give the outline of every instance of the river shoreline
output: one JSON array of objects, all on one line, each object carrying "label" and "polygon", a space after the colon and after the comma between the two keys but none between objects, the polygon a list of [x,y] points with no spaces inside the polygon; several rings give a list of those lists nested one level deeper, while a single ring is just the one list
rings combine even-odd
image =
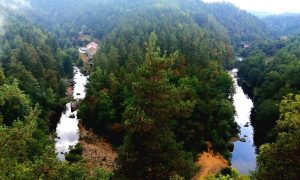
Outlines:
[{"label": "river shoreline", "polygon": [[204,179],[209,176],[214,175],[218,173],[224,168],[229,167],[229,163],[223,156],[218,153],[214,153],[212,149],[212,146],[210,142],[206,142],[207,146],[207,151],[204,152],[198,155],[198,157],[195,163],[200,169],[200,170],[195,176],[192,180],[195,180]]},{"label": "river shoreline", "polygon": [[104,138],[97,135],[91,130],[86,129],[82,124],[83,123],[79,123],[80,136],[79,143],[81,144],[83,148],[83,152],[82,156],[84,161],[85,166],[90,169],[94,169],[100,167],[109,172],[112,172],[116,167],[115,160],[117,156],[116,150],[110,142]]},{"label": "river shoreline", "polygon": [[250,117],[251,111],[253,104],[250,98],[245,94],[243,90],[238,84],[238,79],[237,75],[238,69],[232,69],[229,73],[233,79],[235,88],[235,93],[233,97],[234,104],[236,111],[235,119],[236,123],[240,126],[240,133],[238,139],[234,143],[234,150],[233,148],[231,163],[233,168],[237,169],[240,173],[248,175],[251,171],[255,170],[256,166],[256,156],[255,147],[253,141],[253,128],[250,121]]},{"label": "river shoreline", "polygon": [[88,76],[83,75],[78,67],[74,67],[73,72],[73,80],[69,85],[66,91],[66,95],[68,95],[70,99],[70,102],[68,102],[62,112],[58,123],[56,127],[55,150],[57,154],[57,158],[63,161],[65,160],[65,154],[69,152],[69,147],[72,146],[76,145],[79,141],[79,129],[78,125],[79,121],[77,117],[77,111],[73,106],[75,103],[78,104],[80,100],[84,99],[86,94],[85,90],[85,85],[87,84],[88,80]]}]

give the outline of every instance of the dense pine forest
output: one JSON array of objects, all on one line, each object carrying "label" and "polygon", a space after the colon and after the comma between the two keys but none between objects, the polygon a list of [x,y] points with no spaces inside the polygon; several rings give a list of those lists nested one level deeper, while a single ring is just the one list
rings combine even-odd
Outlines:
[{"label": "dense pine forest", "polygon": [[[174,180],[189,179],[198,179],[203,167],[196,163],[204,151],[212,154],[207,155],[220,158],[225,165],[205,178],[212,179],[300,179],[300,163],[299,158],[300,146],[300,105],[300,48],[300,25],[272,16],[261,19],[228,3],[205,3],[199,0],[141,0],[137,1],[123,0],[16,0],[9,2],[0,2],[0,179],[170,179]],[[238,70],[237,77],[238,83],[253,102],[251,114],[251,124],[254,130],[254,140],[257,156],[257,167],[253,172],[243,175],[230,166],[234,143],[240,140],[241,128],[235,120],[236,112],[233,97],[235,93],[235,82],[229,71],[234,68]],[[75,104],[79,121],[79,142],[70,148],[68,153],[57,152],[55,142],[59,139],[56,130],[68,102],[71,102],[72,113]],[[82,100],[75,101],[72,95],[77,82],[73,76],[76,71],[73,67],[78,67],[87,79],[86,94]],[[92,43],[99,45],[91,60],[89,55],[86,63],[78,51]],[[105,154],[109,145],[110,154],[90,162],[85,157],[102,147],[101,153]],[[65,160],[57,159],[57,153],[65,155]],[[285,26],[275,27],[277,22],[284,22]],[[109,163],[112,152],[116,157]],[[92,144],[103,140],[106,144]],[[71,113],[70,120],[76,116]],[[113,164],[107,169],[107,163]],[[236,61],[240,56],[243,61]]]}]

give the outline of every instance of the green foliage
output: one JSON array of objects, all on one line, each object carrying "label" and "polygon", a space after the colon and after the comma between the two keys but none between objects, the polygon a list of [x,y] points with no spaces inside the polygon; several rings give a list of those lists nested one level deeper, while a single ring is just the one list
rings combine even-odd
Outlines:
[{"label": "green foliage", "polygon": [[[184,22],[189,22],[193,21],[202,28],[210,32],[218,41],[226,44],[223,48],[233,54],[230,47],[229,38],[236,49],[242,41],[252,42],[265,39],[271,35],[270,31],[260,19],[227,3],[205,3],[201,1],[195,0],[182,1],[178,0],[141,0],[137,1],[121,0],[100,1],[90,0],[77,0],[75,3],[70,0],[63,0],[59,2],[53,1],[45,1],[31,0],[32,9],[28,16],[35,22],[54,32],[58,39],[61,47],[69,47],[69,44],[82,45],[77,39],[78,32],[84,32],[85,34],[93,36],[99,39],[103,39],[117,27],[121,25],[132,26],[136,23],[144,22],[148,28],[154,24],[146,22],[157,18],[161,22],[160,27],[164,26],[164,18],[169,19],[168,15],[166,16],[159,16],[164,12],[181,12],[187,21],[179,22],[180,18],[177,13],[172,15],[175,20],[168,21],[165,23],[175,23],[165,31],[158,31],[158,26],[147,30],[146,34],[155,30],[164,44],[159,45],[165,49],[169,48],[167,52],[172,52],[176,50],[175,46],[176,40],[180,34],[167,36],[170,34],[173,27],[180,27],[184,29]],[[124,40],[129,48],[134,47],[135,43],[131,41],[136,39],[125,39],[121,38],[116,41],[117,44],[122,45]],[[140,35],[140,40],[146,41],[148,37],[142,38],[141,29],[138,31],[129,27],[127,34],[128,35],[135,31]],[[121,56],[127,49],[121,49],[116,46],[119,50]],[[135,15],[138,15],[140,20],[136,19]],[[158,10],[153,15],[154,10]],[[148,18],[151,13],[152,18]],[[142,61],[143,57],[138,59]],[[140,55],[144,55],[143,51]]]},{"label": "green foliage", "polygon": [[0,68],[0,86],[4,84],[5,80],[5,77],[4,72],[2,68]]},{"label": "green foliage", "polygon": [[210,3],[207,8],[210,13],[217,19],[219,23],[223,25],[227,31],[231,40],[232,44],[237,49],[243,41],[249,43],[268,39],[266,38],[271,37],[271,32],[264,23],[255,16],[244,11],[239,9],[233,5],[229,3]]},{"label": "green foliage", "polygon": [[11,85],[9,85],[5,84],[1,86],[0,87],[0,110],[2,118],[2,120],[1,124],[8,125],[12,125],[14,120],[21,119],[19,120],[24,120],[24,117],[29,114],[31,106],[31,102],[29,98],[18,88],[18,86],[17,82],[15,82]]},{"label": "green foliage", "polygon": [[300,31],[300,26],[299,19],[300,15],[296,13],[297,14],[290,14],[286,13],[288,14],[274,15],[268,16],[262,19],[265,22],[269,29],[270,29],[278,36],[282,36],[295,35],[299,33]]},{"label": "green foliage", "polygon": [[80,107],[78,116],[85,121],[82,122],[89,127],[93,127],[94,130],[99,133],[102,132],[103,134],[107,133],[112,134],[111,130],[111,126],[117,121],[116,116],[116,111],[114,108],[113,100],[110,95],[107,88],[108,87],[112,86],[110,79],[106,71],[100,69],[96,69],[95,71],[90,74],[90,80],[87,86],[87,96]]},{"label": "green foliage", "polygon": [[113,46],[111,46],[108,53],[107,57],[110,61],[109,66],[110,64],[109,70],[112,71],[116,71],[118,69],[119,65],[119,58],[118,49],[117,49]]},{"label": "green foliage", "polygon": [[[4,73],[0,74],[0,84],[11,84],[16,78],[20,88],[29,98],[32,104],[39,103],[42,113],[36,120],[37,126],[28,141],[31,147],[28,151],[32,156],[25,156],[24,161],[9,165],[9,171],[19,166],[22,171],[14,178],[21,179],[27,176],[35,178],[59,179],[110,179],[112,175],[104,172],[100,169],[90,173],[77,161],[81,159],[77,148],[73,149],[67,157],[72,163],[61,163],[56,160],[51,142],[47,141],[47,120],[61,104],[65,93],[64,77],[70,78],[73,72],[72,65],[78,58],[77,46],[83,46],[87,42],[81,42],[78,37],[79,30],[93,38],[101,39],[101,50],[94,56],[95,68],[91,72],[85,100],[81,104],[78,115],[86,126],[107,137],[116,145],[120,145],[125,137],[124,142],[121,146],[115,177],[125,178],[170,179],[191,179],[195,170],[191,154],[195,155],[207,148],[204,141],[211,141],[215,151],[222,153],[226,158],[230,157],[229,149],[230,141],[237,133],[237,125],[234,121],[234,109],[230,96],[233,91],[233,83],[225,68],[232,66],[234,54],[229,39],[237,43],[247,36],[249,41],[259,39],[267,33],[260,32],[261,27],[257,19],[235,8],[220,5],[216,10],[211,6],[197,0],[182,1],[178,0],[141,0],[137,1],[121,0],[98,1],[94,0],[77,0],[49,1],[31,0],[32,7],[27,15],[29,19],[54,33],[50,34],[20,18],[12,18],[4,36],[0,38],[0,60]],[[231,27],[221,22],[220,12],[232,12],[226,22],[245,22],[242,29],[238,23]],[[249,24],[252,31],[244,34],[242,38],[235,36],[230,39],[227,35],[242,33],[243,27]],[[152,31],[156,31],[157,37],[151,35],[150,41],[146,43]],[[19,119],[23,122],[24,116],[20,115]],[[1,114],[2,121],[7,117]],[[272,74],[271,78],[276,78],[276,74]],[[18,117],[11,117],[11,122]],[[23,114],[28,115],[30,111]]]},{"label": "green foliage", "polygon": [[[96,69],[91,74],[87,88],[87,96],[80,109],[79,116],[83,119],[83,123],[97,132],[105,135],[115,140],[122,140],[126,128],[122,126],[124,114],[132,117],[132,125],[142,129],[142,124],[135,124],[135,120],[139,121],[139,116],[143,116],[143,111],[135,106],[136,102],[147,103],[144,99],[150,98],[139,91],[140,86],[145,86],[155,94],[158,90],[155,83],[149,84],[145,81],[141,81],[139,77],[150,71],[143,68],[144,74],[140,74],[142,64],[147,57],[145,51],[149,32],[155,31],[158,37],[157,43],[161,48],[159,54],[166,57],[171,56],[177,56],[170,65],[170,70],[163,72],[167,77],[171,86],[167,87],[166,91],[172,90],[166,97],[161,97],[161,101],[146,109],[157,109],[152,114],[166,118],[167,114],[173,114],[171,123],[178,140],[183,141],[185,150],[191,151],[195,155],[206,148],[205,140],[213,141],[216,150],[224,154],[229,158],[228,143],[237,131],[237,126],[234,122],[234,107],[228,98],[232,92],[232,81],[230,76],[224,71],[223,67],[228,67],[232,64],[233,52],[224,32],[217,32],[220,26],[213,17],[205,19],[208,13],[202,13],[203,3],[191,0],[187,3],[172,0],[168,3],[161,1],[126,2],[116,1],[113,9],[109,14],[114,14],[114,26],[107,34],[103,34],[102,48],[95,56]],[[173,97],[172,113],[164,112],[165,106],[164,98]],[[113,104],[107,103],[102,107],[110,107],[110,109],[103,109],[95,104],[106,99]],[[101,100],[98,92],[107,93],[107,97]],[[122,4],[124,8],[117,11],[115,4]],[[146,127],[152,119],[143,118]],[[110,7],[113,0],[101,7]],[[133,93],[139,94],[139,100],[133,97]],[[101,117],[96,114],[107,114]],[[205,16],[202,23],[201,16]],[[110,27],[111,23],[105,23]],[[87,25],[92,29],[93,25]],[[170,53],[177,52],[177,54]]]},{"label": "green foliage", "polygon": [[248,176],[247,176],[240,174],[237,170],[227,167],[229,168],[225,168],[221,170],[221,172],[213,177],[209,177],[206,179],[211,180],[248,180],[252,179]]},{"label": "green foliage", "polygon": [[[3,13],[6,20],[6,26],[4,27],[5,33],[0,36],[0,44],[1,48],[0,55],[0,63],[4,73],[7,84],[12,83],[16,79],[19,85],[17,86],[28,95],[33,105],[37,103],[41,106],[43,119],[47,121],[50,116],[55,113],[54,111],[63,105],[61,100],[65,95],[65,86],[61,77],[70,76],[72,73],[72,63],[70,63],[71,58],[69,52],[65,53],[60,50],[54,37],[50,34],[42,30],[23,18],[6,10]],[[0,82],[1,86],[4,82]]]},{"label": "green foliage", "polygon": [[109,173],[102,169],[103,168],[99,168],[94,171],[94,174],[91,178],[90,176],[89,179],[93,179],[98,180],[98,179],[103,180],[108,180],[112,179],[112,173]]},{"label": "green foliage", "polygon": [[[0,179],[84,179],[88,178],[93,179],[103,178],[108,179],[111,175],[102,170],[96,170],[95,175],[89,175],[87,170],[81,163],[75,163],[71,164],[64,162],[60,162],[57,158],[54,151],[54,144],[47,134],[39,129],[37,121],[40,121],[40,111],[38,106],[36,106],[24,117],[19,119],[23,119],[23,121],[15,120],[11,126],[0,125]],[[77,148],[73,150],[73,153],[77,154],[83,151],[78,145]]]},{"label": "green foliage", "polygon": [[[2,8],[1,5],[1,18],[3,14],[6,20],[4,28],[5,33],[0,36],[0,109],[0,179],[84,179],[89,178],[87,170],[82,164],[78,163],[70,164],[66,162],[60,162],[57,158],[54,149],[54,143],[50,137],[48,129],[49,118],[61,105],[62,99],[65,95],[65,86],[62,77],[72,74],[71,52],[66,51],[66,54],[59,49],[54,37],[29,22],[23,18]],[[107,173],[99,172],[99,176]]]},{"label": "green foliage", "polygon": [[172,176],[179,175],[188,179],[193,177],[195,168],[190,155],[181,150],[180,146],[175,140],[173,132],[171,131],[169,122],[172,115],[172,109],[173,103],[172,92],[176,89],[168,81],[167,74],[178,55],[175,53],[168,57],[160,55],[160,50],[156,45],[157,37],[153,32],[149,39],[148,45],[145,57],[146,57],[144,64],[139,68],[137,73],[139,78],[133,83],[134,93],[134,102],[133,106],[127,106],[124,116],[126,129],[128,133],[123,144],[120,148],[117,161],[118,167],[116,173],[116,177],[130,179],[167,179]]},{"label": "green foliage", "polygon": [[255,143],[258,145],[268,142],[272,142],[277,136],[273,133],[273,129],[279,117],[279,104],[283,97],[290,93],[298,93],[300,85],[299,77],[298,73],[300,69],[300,65],[299,56],[297,48],[300,45],[299,40],[299,35],[291,38],[285,42],[281,40],[264,42],[264,43],[255,45],[253,49],[250,49],[248,53],[249,57],[240,65],[238,75],[240,78],[240,82],[246,92],[247,92],[254,102],[254,108],[252,115],[252,123],[255,129]]},{"label": "green foliage", "polygon": [[82,146],[80,143],[78,143],[74,146],[69,147],[69,151],[65,156],[66,160],[70,162],[71,163],[80,162],[78,161],[82,160],[83,147]]},{"label": "green foliage", "polygon": [[292,95],[290,94],[281,101],[280,106],[280,117],[277,123],[276,128],[277,138],[274,142],[269,144],[265,144],[260,147],[260,152],[257,158],[258,162],[258,169],[255,175],[258,179],[299,179],[300,175],[300,163],[299,159],[294,157],[299,157],[300,148],[300,110],[300,95]]}]

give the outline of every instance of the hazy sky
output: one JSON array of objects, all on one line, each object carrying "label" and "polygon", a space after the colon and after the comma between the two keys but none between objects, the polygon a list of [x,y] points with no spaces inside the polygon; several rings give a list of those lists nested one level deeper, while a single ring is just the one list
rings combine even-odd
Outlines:
[{"label": "hazy sky", "polygon": [[202,0],[205,2],[220,2],[224,1],[226,2],[230,2],[234,4],[240,8],[245,10],[254,11],[259,11],[277,13],[292,12],[296,13],[296,12],[300,13],[300,0]]}]

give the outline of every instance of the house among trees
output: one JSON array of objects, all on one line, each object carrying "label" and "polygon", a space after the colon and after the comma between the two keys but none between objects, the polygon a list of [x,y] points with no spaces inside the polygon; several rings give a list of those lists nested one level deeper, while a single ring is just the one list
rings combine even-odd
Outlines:
[{"label": "house among trees", "polygon": [[82,60],[85,65],[93,66],[94,65],[93,58],[93,57],[96,53],[99,47],[99,46],[96,42],[92,42],[90,43],[85,47],[80,47],[79,50],[80,59]]},{"label": "house among trees", "polygon": [[87,49],[91,54],[93,57],[96,53],[98,48],[98,44],[94,42],[92,42],[87,45]]},{"label": "house among trees", "polygon": [[251,47],[250,44],[249,44],[246,42],[241,42],[240,44],[242,48],[247,49],[245,48],[250,48]]}]

